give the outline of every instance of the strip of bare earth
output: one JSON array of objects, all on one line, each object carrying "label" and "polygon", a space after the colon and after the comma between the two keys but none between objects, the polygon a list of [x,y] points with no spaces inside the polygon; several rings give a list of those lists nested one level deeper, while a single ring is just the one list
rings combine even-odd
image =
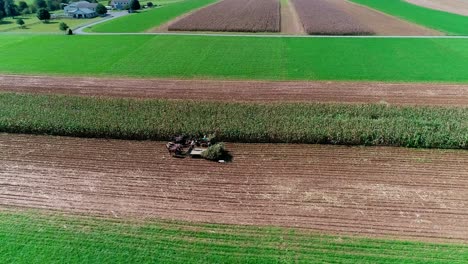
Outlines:
[{"label": "strip of bare earth", "polygon": [[468,85],[456,84],[402,83],[354,82],[299,82],[249,81],[188,80],[156,79],[93,78],[79,77],[20,76],[14,75],[0,75],[0,90],[25,93],[51,94],[143,98],[178,99],[187,99],[213,101],[228,101],[237,102],[246,101],[269,102],[328,102],[351,103],[385,103],[401,105],[418,105],[463,106],[468,105]]},{"label": "strip of bare earth", "polygon": [[465,16],[468,16],[468,0],[413,0],[405,0],[405,1],[415,5],[417,5],[432,9],[444,11]]},{"label": "strip of bare earth", "polygon": [[334,5],[360,23],[367,25],[378,35],[389,36],[440,36],[445,34],[441,32],[408,22],[381,12],[346,0],[328,0],[329,3]]},{"label": "strip of bare earth", "polygon": [[11,207],[49,209],[98,216],[145,219],[154,217],[199,222],[297,227],[334,233],[348,233],[375,236],[389,236],[422,240],[445,240],[468,241],[468,194],[468,151],[421,150],[381,147],[344,147],[315,145],[259,144],[227,144],[234,158],[233,163],[223,164],[193,159],[175,159],[170,157],[162,142],[110,140],[0,134],[0,207]]},{"label": "strip of bare earth", "polygon": [[303,35],[305,34],[304,29],[300,21],[294,6],[291,2],[290,0],[283,0],[279,3],[281,3],[281,33],[291,35]]}]

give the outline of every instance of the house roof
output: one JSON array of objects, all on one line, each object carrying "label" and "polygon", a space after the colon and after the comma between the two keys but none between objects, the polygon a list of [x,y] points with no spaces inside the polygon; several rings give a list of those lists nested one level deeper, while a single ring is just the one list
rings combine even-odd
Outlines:
[{"label": "house roof", "polygon": [[112,4],[120,3],[129,4],[130,2],[130,0],[112,0],[111,3]]},{"label": "house roof", "polygon": [[75,14],[93,14],[96,12],[92,10],[87,8],[77,8],[79,9],[69,10],[68,13]]},{"label": "house roof", "polygon": [[73,2],[68,5],[68,7],[81,8],[95,9],[97,7],[97,3],[90,3],[86,1],[81,1],[77,2]]}]

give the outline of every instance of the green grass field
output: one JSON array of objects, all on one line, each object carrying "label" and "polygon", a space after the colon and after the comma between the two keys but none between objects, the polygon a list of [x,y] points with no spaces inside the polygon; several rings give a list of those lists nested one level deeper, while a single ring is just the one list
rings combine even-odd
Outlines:
[{"label": "green grass field", "polygon": [[102,219],[79,216],[68,216],[37,211],[1,211],[0,216],[0,263],[170,263],[338,263],[449,263],[453,264],[465,263],[468,258],[468,246],[460,244],[442,244],[357,237],[320,235],[312,232],[291,229],[271,227],[256,227],[208,224],[195,224],[183,222],[171,222],[159,220],[133,221]]},{"label": "green grass field", "polygon": [[[185,1],[179,1],[172,3],[168,3],[159,8],[150,9],[139,13],[131,14],[127,16],[99,24],[87,29],[90,32],[110,32],[114,33],[123,32],[143,32],[158,26],[189,11],[205,6],[216,1],[217,0],[187,0]],[[153,2],[158,4],[158,1]]]},{"label": "green grass field", "polygon": [[93,98],[49,95],[45,96],[0,93],[0,132],[42,134],[85,137],[167,140],[177,134],[197,135],[216,132],[219,140],[233,142],[260,142],[342,144],[347,145],[385,145],[430,148],[461,148],[468,149],[468,108],[401,107],[381,105],[350,105],[282,103],[268,104],[151,100]]},{"label": "green grass field", "polygon": [[353,80],[425,82],[468,82],[468,41],[461,39],[394,39],[374,38],[368,39],[356,38],[352,39],[340,38],[274,38],[178,36],[34,36],[0,35],[0,73],[33,74],[156,77],[232,79],[308,80]]},{"label": "green grass field", "polygon": [[353,2],[368,6],[394,16],[431,28],[453,35],[468,35],[468,17],[450,13],[426,8],[411,4],[402,0],[350,0]]}]

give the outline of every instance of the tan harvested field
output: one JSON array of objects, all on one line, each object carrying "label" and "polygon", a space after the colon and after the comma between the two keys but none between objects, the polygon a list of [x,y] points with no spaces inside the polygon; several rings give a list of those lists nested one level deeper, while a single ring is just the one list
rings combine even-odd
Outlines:
[{"label": "tan harvested field", "polygon": [[140,98],[185,99],[215,101],[301,102],[328,102],[351,103],[384,103],[408,105],[468,106],[468,85],[458,84],[434,84],[400,83],[354,82],[298,82],[252,81],[185,80],[155,79],[90,78],[82,77],[17,76],[13,75],[0,75],[0,91],[46,94],[65,94],[89,96],[129,97]]},{"label": "tan harvested field", "polygon": [[233,32],[280,32],[280,5],[278,0],[224,0],[217,3],[201,9],[173,23],[168,26],[169,31],[210,31]]},{"label": "tan harvested field", "polygon": [[331,4],[335,5],[336,7],[344,12],[360,23],[369,26],[373,32],[377,35],[404,36],[435,36],[444,35],[443,33],[438,31],[405,21],[373,9],[344,0],[326,0]]},{"label": "tan harvested field", "polygon": [[100,216],[114,217],[178,219],[199,222],[257,225],[274,225],[303,228],[334,233],[349,233],[374,236],[392,236],[425,240],[454,240],[468,243],[468,151],[417,150],[401,148],[371,147],[345,147],[316,145],[226,144],[235,158],[232,163],[222,164],[200,160],[171,158],[165,150],[164,143],[0,134],[0,208],[38,208]]},{"label": "tan harvested field", "polygon": [[465,16],[468,16],[468,0],[405,0],[409,3],[425,7],[427,8],[439,10]]}]

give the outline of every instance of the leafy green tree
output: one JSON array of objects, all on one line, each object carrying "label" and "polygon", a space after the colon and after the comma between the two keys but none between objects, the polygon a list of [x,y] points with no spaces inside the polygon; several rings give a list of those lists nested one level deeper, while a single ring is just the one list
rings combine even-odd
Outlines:
[{"label": "leafy green tree", "polygon": [[141,6],[138,0],[131,0],[130,5],[130,9],[133,10],[138,10],[142,7]]},{"label": "leafy green tree", "polygon": [[17,6],[15,5],[13,0],[4,0],[4,12],[7,17],[14,17],[19,14],[17,8]]},{"label": "leafy green tree", "polygon": [[147,7],[151,8],[152,7],[154,6],[152,2],[147,2]]},{"label": "leafy green tree", "polygon": [[20,28],[24,28],[24,25],[25,23],[23,19],[20,18],[16,20],[16,24],[18,24]]},{"label": "leafy green tree", "polygon": [[46,0],[47,9],[50,11],[58,10],[61,9],[61,4],[60,0]]},{"label": "leafy green tree", "polygon": [[46,23],[49,20],[51,16],[48,10],[44,8],[42,8],[38,10],[37,15],[38,19]]},{"label": "leafy green tree", "polygon": [[38,10],[36,6],[34,5],[30,5],[29,10],[30,12],[28,13],[32,14],[37,13],[37,9]]},{"label": "leafy green tree", "polygon": [[66,31],[69,27],[66,23],[62,22],[59,24],[59,29],[62,31]]},{"label": "leafy green tree", "polygon": [[0,12],[0,21],[5,17],[4,13],[1,9]]},{"label": "leafy green tree", "polygon": [[99,3],[96,7],[96,12],[97,14],[102,16],[103,15],[107,14],[108,10],[107,9],[104,5],[100,4]]},{"label": "leafy green tree", "polygon": [[18,4],[18,10],[21,14],[24,10],[28,9],[29,9],[29,8],[28,4],[24,1],[20,1]]},{"label": "leafy green tree", "polygon": [[34,0],[34,5],[37,9],[46,8],[47,8],[47,4],[45,0]]}]

